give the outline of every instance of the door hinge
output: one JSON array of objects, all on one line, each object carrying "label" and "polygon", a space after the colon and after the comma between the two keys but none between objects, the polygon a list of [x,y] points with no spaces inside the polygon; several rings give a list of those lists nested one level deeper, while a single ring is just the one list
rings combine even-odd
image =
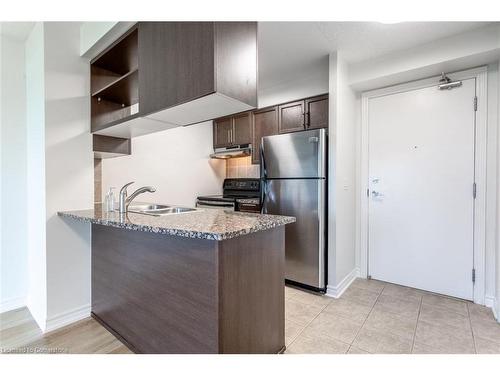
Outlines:
[{"label": "door hinge", "polygon": [[369,197],[369,189],[367,189],[367,197]]},{"label": "door hinge", "polygon": [[477,193],[477,186],[475,182],[473,184],[473,199],[476,199]]},{"label": "door hinge", "polygon": [[475,269],[472,269],[472,282],[474,283],[476,279]]},{"label": "door hinge", "polygon": [[478,100],[476,95],[474,98],[474,111],[477,111]]}]

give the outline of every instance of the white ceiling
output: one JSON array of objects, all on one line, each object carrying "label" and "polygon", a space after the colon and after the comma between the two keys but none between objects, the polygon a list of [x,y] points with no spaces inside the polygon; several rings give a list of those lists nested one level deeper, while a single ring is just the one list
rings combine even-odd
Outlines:
[{"label": "white ceiling", "polygon": [[0,22],[0,34],[10,37],[17,40],[22,41],[26,40],[26,39],[33,28],[36,22]]},{"label": "white ceiling", "polygon": [[406,22],[394,24],[384,24],[376,22],[259,22],[259,87],[264,88],[276,85],[286,79],[292,79],[296,75],[315,70],[319,67],[324,67],[329,53],[333,51],[342,51],[343,56],[348,62],[353,63],[375,58],[393,52],[410,48],[456,34],[487,25],[487,22]]}]

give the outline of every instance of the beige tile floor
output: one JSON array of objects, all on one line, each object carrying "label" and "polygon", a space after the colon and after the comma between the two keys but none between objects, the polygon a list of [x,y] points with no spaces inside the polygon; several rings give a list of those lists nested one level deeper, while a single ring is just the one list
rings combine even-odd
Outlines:
[{"label": "beige tile floor", "polygon": [[466,301],[450,298],[375,280],[356,279],[339,299],[316,295],[289,287],[285,287],[285,330],[287,354],[310,353],[351,353],[355,354],[380,353],[394,353],[457,354],[461,353],[500,354],[500,324],[495,321],[491,309]]},{"label": "beige tile floor", "polygon": [[[386,353],[500,353],[500,325],[494,320],[491,309],[468,302],[449,298],[374,280],[357,279],[338,300],[285,287],[286,309],[286,353],[347,353],[351,354]],[[0,352],[34,352],[40,349],[45,353],[131,353],[128,349],[91,317],[43,336],[27,309],[23,309],[0,314]]]}]

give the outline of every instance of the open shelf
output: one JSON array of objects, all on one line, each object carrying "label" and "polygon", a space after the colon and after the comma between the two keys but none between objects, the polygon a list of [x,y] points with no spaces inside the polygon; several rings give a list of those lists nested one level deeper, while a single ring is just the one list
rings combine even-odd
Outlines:
[{"label": "open shelf", "polygon": [[92,66],[96,67],[115,73],[119,75],[123,75],[132,70],[133,68],[138,66],[138,32],[137,27],[134,27],[121,39],[111,46],[91,62]]},{"label": "open shelf", "polygon": [[138,102],[138,70],[136,70],[129,72],[122,76],[116,78],[105,86],[91,95],[99,99],[98,100],[104,100],[102,99],[120,104],[124,104],[125,106],[129,106]]},{"label": "open shelf", "polygon": [[108,48],[91,62],[91,128],[93,132],[124,120],[130,119],[138,116],[139,86],[138,55],[138,27],[133,27],[130,31]]}]

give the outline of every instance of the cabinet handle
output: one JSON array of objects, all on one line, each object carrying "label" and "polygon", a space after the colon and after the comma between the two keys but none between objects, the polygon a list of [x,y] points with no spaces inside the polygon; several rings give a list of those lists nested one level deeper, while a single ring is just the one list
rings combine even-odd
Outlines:
[{"label": "cabinet handle", "polygon": [[312,125],[310,123],[311,121],[310,116],[310,112],[307,112],[307,126],[308,128]]},{"label": "cabinet handle", "polygon": [[306,113],[304,112],[302,113],[303,119],[303,127],[306,128]]},{"label": "cabinet handle", "polygon": [[230,130],[227,130],[227,135],[228,143],[230,144],[231,143],[231,139]]}]

